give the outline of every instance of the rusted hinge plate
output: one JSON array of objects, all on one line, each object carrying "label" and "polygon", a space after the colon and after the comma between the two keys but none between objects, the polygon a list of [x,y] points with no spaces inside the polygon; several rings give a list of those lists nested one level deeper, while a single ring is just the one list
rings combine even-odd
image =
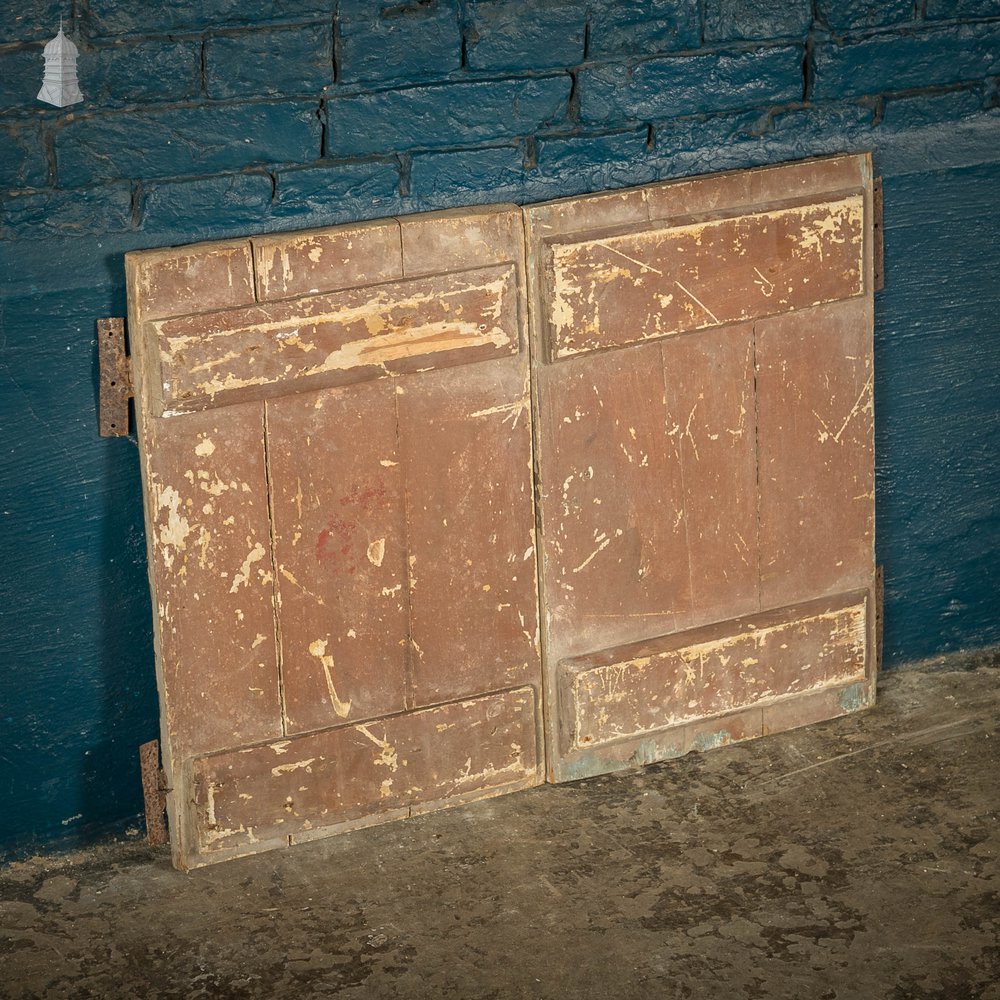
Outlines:
[{"label": "rusted hinge plate", "polygon": [[129,428],[129,401],[133,393],[128,357],[126,351],[125,321],[122,317],[99,318],[97,322],[100,373],[99,394],[99,434],[104,437],[127,436]]},{"label": "rusted hinge plate", "polygon": [[159,750],[159,740],[153,740],[141,745],[139,749],[141,776],[143,788],[147,842],[153,846],[160,846],[167,843],[167,831],[165,818],[166,800],[166,782],[164,772],[160,769]]},{"label": "rusted hinge plate", "polygon": [[883,289],[885,284],[884,265],[883,212],[883,189],[881,177],[875,177],[873,181],[873,280],[874,291],[879,291]]}]

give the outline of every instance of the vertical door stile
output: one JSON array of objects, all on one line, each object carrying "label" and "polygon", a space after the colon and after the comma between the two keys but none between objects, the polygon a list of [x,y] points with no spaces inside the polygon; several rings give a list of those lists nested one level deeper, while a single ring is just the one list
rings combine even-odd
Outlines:
[{"label": "vertical door stile", "polygon": [[414,563],[410,538],[410,512],[408,483],[400,423],[399,399],[403,389],[393,380],[392,388],[393,423],[396,453],[402,481],[401,497],[402,513],[402,550],[404,555],[405,577],[405,615],[406,627],[403,651],[403,706],[406,711],[413,710],[416,706],[415,696],[413,620],[412,601],[415,584]]},{"label": "vertical door stile", "polygon": [[281,624],[281,600],[279,580],[280,575],[275,540],[273,477],[271,466],[268,418],[269,403],[265,400],[262,406],[263,423],[262,436],[264,455],[265,485],[267,496],[270,559],[272,566],[272,599],[278,692],[281,721],[281,735],[288,735],[288,726],[286,696],[283,672],[283,646]]}]

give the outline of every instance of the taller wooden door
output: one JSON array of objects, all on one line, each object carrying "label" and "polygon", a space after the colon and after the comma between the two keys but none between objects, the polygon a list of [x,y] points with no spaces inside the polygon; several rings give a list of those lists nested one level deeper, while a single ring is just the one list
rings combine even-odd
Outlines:
[{"label": "taller wooden door", "polygon": [[530,414],[520,210],[501,208],[129,256],[128,267],[134,366],[140,380],[139,430],[144,474],[172,839],[176,864],[186,867],[533,784],[541,780],[539,662]]},{"label": "taller wooden door", "polygon": [[871,169],[868,157],[853,155],[566,200],[526,209],[536,427],[549,777],[560,781],[627,767],[836,715],[868,703],[874,697]]}]

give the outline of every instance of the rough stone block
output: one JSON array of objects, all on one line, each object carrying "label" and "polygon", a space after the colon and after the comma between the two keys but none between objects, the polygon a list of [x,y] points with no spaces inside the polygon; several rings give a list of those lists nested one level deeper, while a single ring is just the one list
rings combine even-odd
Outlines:
[{"label": "rough stone block", "polygon": [[467,6],[468,23],[466,45],[468,65],[473,70],[499,71],[523,69],[543,69],[576,65],[583,59],[586,9],[582,4],[559,0],[475,0]]},{"label": "rough stone block", "polygon": [[0,188],[37,187],[46,183],[48,175],[48,168],[42,145],[41,131],[36,124],[18,128],[0,128]]},{"label": "rough stone block", "polygon": [[215,36],[205,42],[205,57],[208,97],[221,99],[245,95],[266,96],[284,94],[305,94],[317,92],[333,81],[333,37],[332,24],[328,22],[303,27],[254,31],[232,36]]},{"label": "rough stone block", "polygon": [[958,122],[983,113],[983,94],[981,89],[975,88],[948,92],[887,99],[884,103],[881,127],[885,129],[910,129],[924,126]]},{"label": "rough stone block", "polygon": [[[817,9],[818,20],[834,32],[843,33],[852,30],[906,23],[914,21],[914,0],[818,0]],[[948,6],[953,6],[954,0],[949,0]]]},{"label": "rough stone block", "polygon": [[39,40],[46,41],[55,36],[59,26],[60,18],[68,15],[68,5],[62,0],[24,0],[8,7],[0,24],[0,44]]},{"label": "rough stone block", "polygon": [[310,167],[279,172],[277,179],[277,196],[273,208],[274,217],[284,219],[300,218],[312,225],[321,225],[386,215],[394,205],[399,190],[399,171],[396,162],[382,162]]},{"label": "rough stone block", "polygon": [[179,0],[175,2],[147,5],[137,3],[133,0],[90,0],[81,18],[87,35],[101,37],[118,35],[163,33],[185,30],[195,31],[218,26],[237,25],[242,26],[277,20],[291,21],[330,16],[332,4],[327,0]]},{"label": "rough stone block", "polygon": [[705,41],[762,40],[792,36],[805,36],[812,22],[811,0],[707,0],[705,11]]},{"label": "rough stone block", "polygon": [[991,17],[1000,16],[1000,0],[926,0],[926,11],[924,16],[930,20],[941,19]]},{"label": "rough stone block", "polygon": [[85,100],[83,107],[97,105],[112,106],[129,105],[149,101],[164,102],[184,100],[198,94],[201,86],[201,45],[195,42],[163,42],[155,41],[139,44],[117,44],[100,46],[84,53],[78,63],[80,84]]},{"label": "rough stone block", "polygon": [[46,191],[5,197],[0,206],[0,238],[43,239],[49,237],[121,232],[131,229],[131,189],[129,184],[115,184],[84,191]]},{"label": "rough stone block", "polygon": [[529,173],[529,183],[534,187],[539,186],[547,188],[547,194],[562,196],[605,189],[613,189],[641,184],[652,179],[652,168],[647,147],[647,128],[642,128],[612,135],[598,136],[583,136],[539,141],[537,145],[537,170]]},{"label": "rough stone block", "polygon": [[750,108],[799,100],[802,95],[802,47],[789,45],[733,54],[710,54],[687,57],[668,57],[646,61],[632,68],[621,65],[598,66],[580,72],[580,114],[583,121],[597,123],[628,120],[652,121],[686,115]]},{"label": "rough stone block", "polygon": [[624,0],[624,2],[601,4],[590,12],[589,58],[600,58],[621,53],[650,54],[669,51],[697,48],[701,42],[701,28],[698,5],[689,3],[678,3],[674,0]]},{"label": "rough stone block", "polygon": [[819,100],[877,94],[981,79],[1000,73],[1000,23],[974,26],[964,25],[928,29],[916,33],[879,35],[842,44],[827,41],[815,48],[813,54],[813,98]]},{"label": "rough stone block", "polygon": [[188,240],[208,222],[214,232],[221,228],[251,229],[259,228],[270,207],[272,194],[272,180],[267,174],[239,174],[151,185],[145,195],[142,213],[142,226],[145,230],[182,232]]},{"label": "rough stone block", "polygon": [[317,105],[309,101],[288,101],[279,103],[196,107],[82,118],[69,122],[55,134],[55,147],[60,184],[71,186],[120,178],[152,178],[228,171],[262,163],[308,161],[320,154],[321,125],[316,113]]},{"label": "rough stone block", "polygon": [[429,204],[445,203],[453,204],[455,198],[468,194],[476,195],[487,201],[520,200],[524,185],[523,151],[518,147],[509,147],[421,154],[413,157],[410,178],[410,195]]},{"label": "rough stone block", "polygon": [[428,3],[396,5],[385,10],[367,3],[363,15],[346,16],[342,5],[339,25],[338,68],[340,82],[407,80],[415,81],[445,75],[461,66],[461,34],[456,0],[432,0]]},{"label": "rough stone block", "polygon": [[328,156],[349,156],[465,144],[497,138],[522,136],[564,118],[570,94],[571,81],[568,75],[530,79],[459,83],[435,87],[420,87],[346,97],[328,102],[326,109],[329,125]]},{"label": "rough stone block", "polygon": [[0,111],[8,111],[13,109],[38,110],[52,109],[48,106],[37,101],[36,96],[41,85],[44,63],[41,45],[31,45],[0,53]]}]

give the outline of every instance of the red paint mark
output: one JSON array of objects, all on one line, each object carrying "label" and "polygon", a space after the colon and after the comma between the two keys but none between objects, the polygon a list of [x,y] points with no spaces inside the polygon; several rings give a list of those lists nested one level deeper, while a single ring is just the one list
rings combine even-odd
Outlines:
[{"label": "red paint mark", "polygon": [[[316,561],[323,563],[340,563],[343,571],[353,576],[359,568],[354,538],[358,530],[358,522],[334,515],[316,538]],[[358,484],[339,501],[342,507],[354,507],[368,514],[391,508],[391,499],[385,487],[379,485],[369,486]]]},{"label": "red paint mark", "polygon": [[338,556],[347,556],[352,547],[351,540],[357,529],[358,524],[335,517],[329,521],[328,526],[318,534],[316,545],[316,558],[318,562],[325,562],[333,560]]},{"label": "red paint mark", "polygon": [[343,506],[351,505],[359,507],[369,513],[390,508],[390,501],[386,488],[380,485],[364,487],[357,484],[348,495],[342,496],[339,503]]}]

